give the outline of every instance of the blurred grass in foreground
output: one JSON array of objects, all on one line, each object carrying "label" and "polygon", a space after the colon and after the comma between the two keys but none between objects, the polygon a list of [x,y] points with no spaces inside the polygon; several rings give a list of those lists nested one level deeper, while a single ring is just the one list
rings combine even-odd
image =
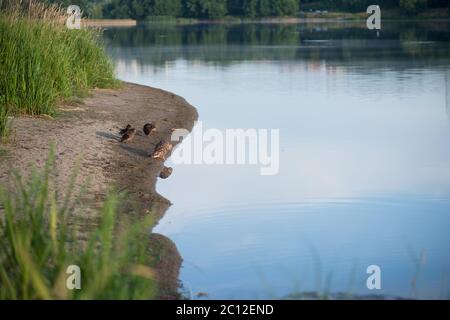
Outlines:
[{"label": "blurred grass in foreground", "polygon": [[[155,297],[157,292],[153,269],[149,266],[151,257],[148,252],[149,240],[148,231],[153,222],[149,220],[124,227],[122,223],[118,223],[116,215],[120,197],[109,194],[101,210],[101,220],[96,228],[91,232],[86,241],[78,241],[75,235],[74,212],[80,209],[81,203],[80,198],[74,195],[75,188],[76,172],[72,174],[71,181],[64,196],[60,198],[54,178],[55,168],[54,151],[52,151],[42,172],[34,170],[30,179],[25,179],[15,173],[14,182],[7,191],[4,186],[0,186],[0,299],[150,299]],[[66,281],[69,276],[66,272],[68,265],[78,265],[81,270],[81,290],[70,290],[66,289]]]}]

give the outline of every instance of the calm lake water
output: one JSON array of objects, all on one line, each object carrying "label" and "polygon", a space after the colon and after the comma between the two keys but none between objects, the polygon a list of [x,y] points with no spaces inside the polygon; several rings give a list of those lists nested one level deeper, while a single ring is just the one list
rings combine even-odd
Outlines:
[{"label": "calm lake water", "polygon": [[[174,165],[174,172],[170,179],[158,182],[157,190],[174,203],[155,230],[175,241],[184,260],[181,276],[185,292],[193,298],[197,292],[207,292],[210,298],[264,298],[301,297],[304,292],[321,292],[428,298],[450,298],[450,22],[404,23],[384,23],[379,33],[365,29],[365,22],[348,24],[260,24],[226,25],[211,24],[182,26],[154,24],[129,28],[108,29],[105,33],[108,52],[117,63],[117,75],[123,80],[162,88],[181,95],[197,108],[203,128],[263,128],[280,130],[280,166],[278,175],[262,176],[257,165]],[[368,290],[366,267],[377,264],[381,269],[381,290]]]}]

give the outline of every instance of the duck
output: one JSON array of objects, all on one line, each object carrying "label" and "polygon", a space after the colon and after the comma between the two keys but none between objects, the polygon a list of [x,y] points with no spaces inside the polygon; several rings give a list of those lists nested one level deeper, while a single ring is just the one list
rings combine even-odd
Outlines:
[{"label": "duck", "polygon": [[134,128],[130,128],[122,137],[120,141],[120,142],[124,143],[128,142],[132,140],[136,133],[136,129]]},{"label": "duck", "polygon": [[145,134],[145,135],[149,135],[152,132],[156,130],[156,126],[154,122],[150,122],[152,123],[146,123],[143,128],[143,130]]},{"label": "duck", "polygon": [[171,167],[163,167],[163,168],[160,173],[159,176],[159,177],[163,179],[167,179],[172,173],[173,172],[173,168]]},{"label": "duck", "polygon": [[172,149],[173,147],[171,143],[167,141],[160,141],[155,147],[153,154],[151,156],[155,159],[160,159],[165,160],[168,155]]},{"label": "duck", "polygon": [[132,129],[131,128],[131,125],[129,124],[124,128],[120,129],[119,134],[122,135],[123,135],[128,132],[128,130]]}]

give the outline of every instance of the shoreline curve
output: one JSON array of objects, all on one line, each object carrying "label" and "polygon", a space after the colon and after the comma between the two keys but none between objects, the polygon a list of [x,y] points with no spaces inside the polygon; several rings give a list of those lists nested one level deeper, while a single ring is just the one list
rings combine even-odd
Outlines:
[{"label": "shoreline curve", "polygon": [[[77,226],[77,235],[80,240],[84,240],[91,227],[97,226],[99,208],[111,186],[115,186],[127,195],[125,202],[121,204],[120,215],[133,212],[132,219],[142,218],[150,214],[154,216],[155,225],[164,215],[171,202],[156,192],[156,184],[159,173],[163,166],[163,161],[151,158],[149,154],[160,140],[170,139],[171,128],[184,128],[191,131],[198,116],[196,109],[183,98],[173,93],[159,89],[131,83],[123,82],[120,89],[92,89],[88,97],[60,105],[57,117],[40,116],[36,117],[26,116],[15,117],[12,122],[12,139],[8,144],[2,145],[3,153],[0,157],[0,183],[8,183],[10,167],[21,171],[25,177],[31,173],[31,167],[43,168],[52,142],[56,145],[57,184],[59,189],[65,190],[69,182],[70,176],[78,161],[79,169],[76,186],[81,186],[88,177],[90,181],[88,191],[91,199],[79,217],[84,221]],[[149,238],[151,253],[159,257],[154,266],[156,273],[160,299],[179,299],[179,272],[182,260],[174,243],[169,239],[159,234],[151,233]],[[120,143],[119,128],[130,124],[140,131],[145,122],[156,121],[158,131],[148,136],[139,133],[128,144]]]}]

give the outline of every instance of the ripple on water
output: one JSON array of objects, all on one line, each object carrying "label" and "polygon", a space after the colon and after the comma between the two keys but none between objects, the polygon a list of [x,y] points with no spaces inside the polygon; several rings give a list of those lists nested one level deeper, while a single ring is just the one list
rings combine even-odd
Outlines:
[{"label": "ripple on water", "polygon": [[316,290],[318,276],[324,285],[326,277],[331,277],[331,289],[347,290],[352,278],[356,278],[354,291],[363,294],[371,293],[365,289],[366,267],[371,264],[383,266],[387,285],[384,294],[410,296],[410,285],[416,266],[413,259],[419,256],[421,251],[426,252],[428,261],[423,268],[423,278],[428,279],[426,289],[436,295],[437,288],[429,288],[442,273],[433,273],[449,264],[450,258],[442,254],[442,245],[449,242],[450,219],[448,212],[450,201],[444,198],[419,199],[407,196],[395,198],[345,198],[311,199],[300,202],[272,203],[232,203],[212,208],[178,208],[174,206],[156,231],[163,233],[175,241],[185,261],[181,274],[181,278],[200,291],[211,292],[211,297],[220,298],[228,297],[245,298],[252,297],[250,293],[263,292],[267,281],[278,295],[288,294],[294,290],[297,283],[304,283],[304,289]]}]

